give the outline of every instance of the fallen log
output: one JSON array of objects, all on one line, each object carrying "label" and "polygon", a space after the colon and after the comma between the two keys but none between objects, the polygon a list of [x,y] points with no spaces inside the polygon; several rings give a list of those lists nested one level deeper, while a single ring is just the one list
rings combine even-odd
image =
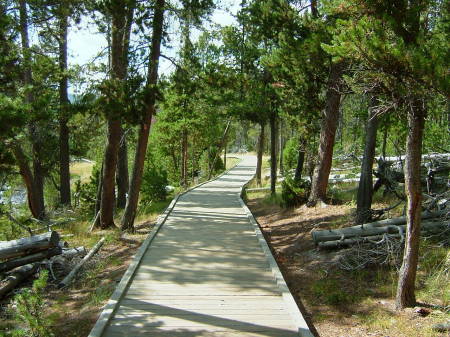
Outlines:
[{"label": "fallen log", "polygon": [[[317,243],[318,248],[334,248],[351,245],[359,242],[363,243],[368,242],[373,242],[382,239],[386,234],[390,237],[403,238],[403,234],[406,229],[406,225],[400,225],[396,226],[391,226],[372,228],[378,230],[384,229],[384,232],[376,232],[379,234],[371,234],[367,235],[367,232],[371,233],[375,233],[375,231],[367,231],[360,235],[353,235],[353,233],[339,237],[335,236],[329,236],[330,240],[325,240]],[[450,226],[450,221],[445,222],[426,222],[422,223],[421,228],[422,233],[426,233],[430,234],[434,233],[438,233],[446,228]]]},{"label": "fallen log", "polygon": [[54,247],[47,250],[36,253],[22,257],[6,261],[7,262],[0,263],[0,272],[8,271],[19,266],[27,265],[28,264],[50,258],[54,256],[62,253],[62,249],[59,247]]},{"label": "fallen log", "polygon": [[450,321],[443,323],[434,324],[432,327],[433,330],[438,332],[442,332],[442,333],[450,331]]},{"label": "fallen log", "polygon": [[[339,229],[315,231],[311,233],[313,239],[315,243],[325,241],[336,240],[340,239],[344,235],[346,238],[349,235],[356,236],[367,236],[361,234],[367,231],[368,235],[376,235],[381,233],[373,229],[379,227],[384,227],[401,225],[406,223],[406,218],[407,217],[403,216],[395,218],[387,219],[355,226],[347,227]],[[445,211],[429,212],[427,211],[422,213],[422,219],[427,219],[440,217],[449,211]],[[382,232],[386,234],[386,231]],[[351,233],[355,233],[354,235]]]},{"label": "fallen log", "polygon": [[72,281],[76,275],[79,270],[84,264],[86,262],[94,255],[96,254],[103,244],[106,238],[102,237],[99,241],[89,252],[73,269],[58,285],[59,288],[62,288],[68,286]]},{"label": "fallen log", "polygon": [[78,247],[69,249],[65,249],[63,250],[61,255],[64,257],[71,257],[73,256],[86,254],[86,250],[84,246],[82,246]]},{"label": "fallen log", "polygon": [[[383,227],[361,228],[354,228],[348,227],[341,230],[351,229],[347,231],[341,231],[337,233],[333,231],[326,236],[322,236],[319,242],[324,242],[337,240],[341,240],[353,238],[364,237],[370,237],[375,235],[390,234],[394,234],[399,232],[399,230],[405,231],[406,225],[405,224],[401,225],[392,225]],[[421,228],[425,231],[434,231],[447,226],[450,226],[450,221],[446,222],[426,222],[422,223]]]},{"label": "fallen log", "polygon": [[35,252],[48,249],[57,246],[60,238],[58,233],[54,231],[38,235],[33,236],[26,238],[22,238],[17,240],[7,241],[0,241],[0,260],[13,258],[30,254],[31,252]]},{"label": "fallen log", "polygon": [[39,266],[39,263],[32,264],[28,264],[20,267],[12,271],[10,275],[7,278],[0,282],[0,300],[7,294],[15,288],[23,281],[27,279],[36,272]]}]

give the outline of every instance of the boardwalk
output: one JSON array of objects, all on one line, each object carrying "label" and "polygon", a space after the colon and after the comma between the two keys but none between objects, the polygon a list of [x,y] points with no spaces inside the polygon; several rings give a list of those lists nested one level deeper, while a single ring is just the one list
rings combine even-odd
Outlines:
[{"label": "boardwalk", "polygon": [[242,186],[254,175],[255,157],[246,157],[238,166],[216,180],[201,186],[181,196],[147,249],[142,253],[142,257],[132,276],[128,286],[115,294],[91,333],[90,337],[107,336],[153,336],[182,337],[219,336],[226,337],[269,336],[274,337],[311,336],[260,233],[239,196]]}]

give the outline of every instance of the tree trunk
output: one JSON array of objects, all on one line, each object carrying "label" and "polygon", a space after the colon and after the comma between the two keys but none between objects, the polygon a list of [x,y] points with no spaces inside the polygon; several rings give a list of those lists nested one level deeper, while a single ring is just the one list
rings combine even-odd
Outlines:
[{"label": "tree trunk", "polygon": [[405,193],[407,197],[407,216],[406,239],[402,266],[399,275],[396,300],[396,308],[399,309],[406,307],[415,305],[416,301],[415,294],[415,283],[419,251],[421,215],[421,204],[422,196],[420,176],[421,154],[423,134],[426,114],[425,104],[422,100],[416,99],[412,103],[408,115],[408,122],[409,132],[407,136],[406,147],[406,157],[404,170],[405,174]]},{"label": "tree trunk", "polygon": [[225,171],[227,168],[227,141],[225,138],[224,151],[224,158],[223,163]]},{"label": "tree trunk", "polygon": [[275,114],[275,112],[272,112],[270,119],[271,141],[271,145],[270,149],[271,153],[271,169],[270,173],[271,179],[271,193],[273,196],[276,192],[277,167],[277,118]]},{"label": "tree trunk", "polygon": [[188,165],[188,135],[187,130],[183,130],[182,135],[182,152],[181,173],[181,184],[185,189],[188,185],[187,169]]},{"label": "tree trunk", "polygon": [[71,202],[70,179],[70,160],[69,137],[69,129],[67,125],[68,119],[68,104],[69,106],[68,91],[67,62],[67,45],[68,23],[68,16],[63,4],[60,4],[59,33],[59,69],[61,73],[61,78],[59,84],[60,113],[59,120],[59,152],[60,158],[59,162],[60,184],[60,201],[62,205],[70,206]]},{"label": "tree trunk", "polygon": [[284,175],[284,171],[283,154],[284,146],[285,146],[283,134],[283,124],[281,119],[280,118],[279,127],[279,168],[280,166],[279,170],[281,175]]},{"label": "tree trunk", "polygon": [[326,201],[326,195],[329,175],[331,169],[334,143],[337,124],[339,117],[339,110],[341,94],[340,92],[342,75],[344,70],[344,63],[338,63],[331,66],[327,92],[326,95],[326,106],[324,111],[324,115],[322,119],[318,153],[318,162],[314,170],[310,195],[308,201],[308,206],[315,206],[318,201]]},{"label": "tree trunk", "polygon": [[[44,182],[43,171],[39,157],[41,138],[37,125],[32,123],[28,126],[30,139],[32,145],[33,167],[33,174],[31,174],[31,170],[26,162],[26,157],[22,151],[17,145],[15,148],[15,153],[22,157],[20,159],[16,158],[18,161],[22,161],[21,171],[24,169],[22,176],[23,177],[31,180],[28,181],[24,181],[29,193],[28,184],[32,185],[32,192],[28,199],[34,199],[28,204],[34,208],[30,210],[35,218],[40,219],[44,219],[46,216],[45,212],[44,191]],[[23,81],[25,86],[31,87],[33,83],[31,65],[31,53],[29,45],[28,24],[27,2],[24,0],[20,0],[19,3],[20,29],[23,59]],[[34,101],[33,93],[29,87],[25,95],[26,102],[30,104]],[[28,169],[24,168],[24,161]]]},{"label": "tree trunk", "polygon": [[25,155],[22,149],[18,143],[13,146],[13,151],[19,170],[21,176],[23,180],[27,191],[27,195],[28,205],[31,213],[34,218],[42,220],[45,216],[45,210],[41,208],[42,206],[37,200],[36,195],[36,191],[32,172]]},{"label": "tree trunk", "polygon": [[117,170],[116,182],[117,184],[117,208],[123,209],[126,205],[126,197],[129,187],[128,157],[126,137],[121,127],[120,134],[121,132],[120,139],[120,143],[118,155]]},{"label": "tree trunk", "polygon": [[148,90],[145,99],[144,113],[139,132],[133,169],[126,208],[121,223],[121,230],[133,230],[133,227],[142,179],[143,169],[152,117],[155,111],[156,94],[157,92],[156,87],[158,76],[158,67],[163,29],[164,14],[165,0],[157,0],[155,6],[153,22],[153,31],[147,84]]},{"label": "tree trunk", "polygon": [[305,151],[304,147],[305,145],[303,139],[299,140],[298,155],[297,165],[296,166],[294,178],[295,181],[299,181],[301,180],[304,163],[305,155]]},{"label": "tree trunk", "polygon": [[256,175],[257,185],[261,187],[262,181],[261,182],[262,173],[262,162],[264,150],[264,140],[265,136],[264,131],[265,131],[265,127],[264,123],[260,123],[260,131],[258,139],[257,152],[257,156]]},{"label": "tree trunk", "polygon": [[[122,131],[120,117],[113,113],[108,119],[107,143],[105,151],[103,173],[103,182],[101,199],[100,222],[100,226],[102,229],[114,227],[115,189],[115,181],[119,150]],[[122,81],[126,78],[125,51],[125,35],[127,11],[125,0],[118,0],[111,4],[112,25],[111,54],[111,75],[112,79]]]},{"label": "tree trunk", "polygon": [[366,126],[365,146],[361,169],[361,174],[358,188],[357,197],[356,224],[362,224],[370,221],[371,215],[370,211],[371,209],[373,190],[373,179],[372,172],[375,153],[378,122],[378,118],[375,112],[374,107],[376,99],[372,97],[371,101],[371,105],[368,110],[368,118]]}]

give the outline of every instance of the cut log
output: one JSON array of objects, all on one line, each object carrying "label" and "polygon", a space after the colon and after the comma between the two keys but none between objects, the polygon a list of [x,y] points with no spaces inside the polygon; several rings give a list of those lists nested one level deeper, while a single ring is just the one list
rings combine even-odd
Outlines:
[{"label": "cut log", "polygon": [[22,257],[14,259],[1,263],[0,264],[0,272],[8,271],[19,266],[21,266],[46,259],[62,253],[62,249],[59,247],[55,247],[47,250],[36,253]]},{"label": "cut log", "polygon": [[[337,240],[341,238],[344,234],[346,238],[353,233],[356,233],[351,236],[359,236],[376,235],[381,233],[373,229],[379,227],[385,227],[401,225],[406,223],[406,216],[388,219],[387,219],[361,225],[353,226],[339,229],[331,230],[327,230],[315,231],[311,233],[313,239],[315,243],[324,241]],[[447,211],[429,212],[427,211],[422,213],[422,219],[436,218],[446,214]],[[367,235],[362,234],[367,230]],[[387,234],[387,231],[382,232]]]},{"label": "cut log", "polygon": [[27,279],[36,272],[39,266],[39,263],[35,263],[33,264],[28,264],[20,267],[14,270],[7,278],[0,282],[0,300],[11,291],[17,287],[20,283]]},{"label": "cut log", "polygon": [[86,254],[86,250],[84,246],[82,246],[78,247],[69,249],[66,249],[62,251],[62,256],[66,257],[70,257],[78,255],[82,255]]},{"label": "cut log", "polygon": [[[384,234],[382,235],[378,235],[367,237],[357,237],[348,239],[338,240],[323,242],[319,242],[318,247],[322,249],[329,249],[334,248],[345,247],[358,243],[364,243],[375,242],[383,239],[384,238]],[[399,238],[402,236],[399,234],[386,234],[391,238]]]},{"label": "cut log", "polygon": [[105,240],[103,236],[99,241],[89,252],[74,268],[58,285],[59,288],[67,287],[73,280],[77,273],[84,264],[86,262],[94,255],[96,254],[103,244]]},{"label": "cut log", "polygon": [[[335,248],[349,245],[354,244],[358,242],[367,242],[374,241],[382,239],[383,235],[387,234],[391,237],[399,238],[403,236],[403,232],[406,230],[406,225],[400,225],[396,226],[390,226],[373,228],[362,233],[366,234],[369,233],[376,233],[380,230],[385,230],[376,234],[364,235],[360,235],[353,233],[348,233],[339,237],[336,235],[330,235],[327,240],[319,241],[321,242],[316,243],[319,248]],[[421,232],[430,234],[433,233],[438,233],[446,228],[450,226],[450,221],[446,222],[425,222],[421,224]]]},{"label": "cut log", "polygon": [[43,250],[46,250],[57,246],[60,238],[58,233],[54,231],[42,234],[33,236],[32,237],[9,241],[0,241],[0,260],[13,258],[26,255]]}]

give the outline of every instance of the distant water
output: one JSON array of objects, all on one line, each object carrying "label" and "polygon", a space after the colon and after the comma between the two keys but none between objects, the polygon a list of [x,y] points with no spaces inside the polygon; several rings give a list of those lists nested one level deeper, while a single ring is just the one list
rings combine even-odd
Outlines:
[{"label": "distant water", "polygon": [[[27,198],[27,194],[25,189],[16,189],[12,194],[11,199],[11,203],[14,205],[20,205],[26,202]],[[5,196],[6,192],[6,190],[0,190],[0,203],[9,203],[9,198]],[[8,188],[7,186],[6,189]]]}]

